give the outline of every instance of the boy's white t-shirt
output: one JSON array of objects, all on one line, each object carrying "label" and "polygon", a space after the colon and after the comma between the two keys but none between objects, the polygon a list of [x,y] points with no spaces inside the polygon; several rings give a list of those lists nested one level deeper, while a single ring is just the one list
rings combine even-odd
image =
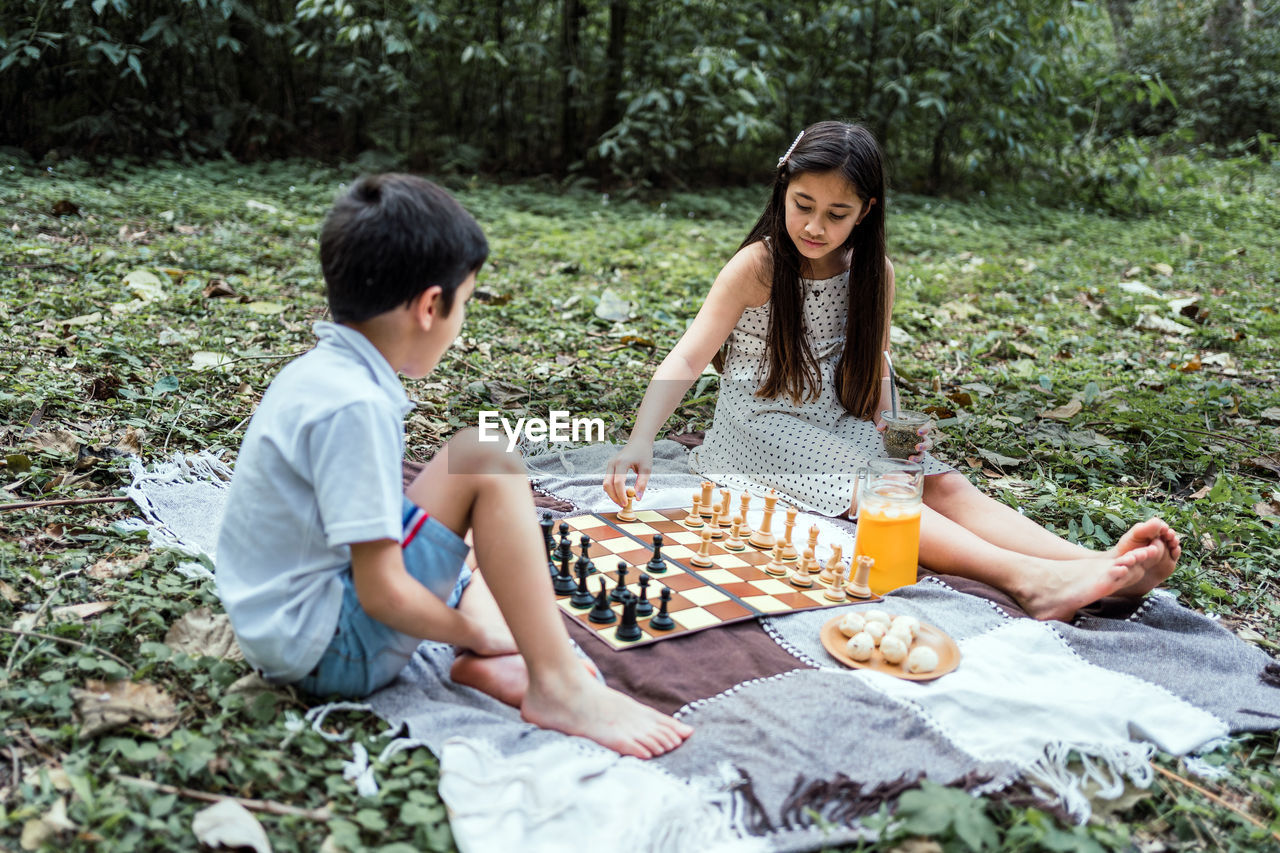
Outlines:
[{"label": "boy's white t-shirt", "polygon": [[353,329],[322,321],[313,327],[319,340],[315,348],[286,366],[270,385],[251,420],[238,457],[217,546],[216,579],[219,594],[247,659],[270,681],[286,683],[302,679],[315,667],[332,639],[340,615],[343,591],[340,575],[350,564],[350,543],[401,538],[403,499],[401,466],[404,450],[403,416],[413,408],[393,368],[367,338]]}]

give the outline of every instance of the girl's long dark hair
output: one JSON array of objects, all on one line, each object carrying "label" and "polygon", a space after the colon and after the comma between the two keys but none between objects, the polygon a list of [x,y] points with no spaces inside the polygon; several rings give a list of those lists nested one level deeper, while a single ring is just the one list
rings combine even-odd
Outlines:
[{"label": "girl's long dark hair", "polygon": [[[739,248],[764,240],[768,244],[771,282],[770,315],[767,337],[768,367],[757,396],[774,397],[784,393],[795,403],[815,398],[820,394],[821,374],[805,333],[803,311],[802,258],[786,228],[786,193],[792,178],[804,173],[839,173],[865,202],[876,200],[841,248],[852,249],[845,342],[835,375],[837,399],[848,412],[861,419],[873,419],[879,399],[883,337],[890,309],[885,268],[885,181],[882,152],[873,136],[861,126],[828,120],[808,127],[786,160],[778,167],[769,204]],[[723,372],[724,350],[715,357],[714,366]]]}]

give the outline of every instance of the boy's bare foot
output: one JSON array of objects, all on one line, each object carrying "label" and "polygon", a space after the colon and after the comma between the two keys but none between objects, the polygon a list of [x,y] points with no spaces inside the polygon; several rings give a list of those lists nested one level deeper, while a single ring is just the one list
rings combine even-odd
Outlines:
[{"label": "boy's bare foot", "polygon": [[1180,537],[1160,518],[1153,518],[1136,524],[1122,536],[1115,546],[1104,553],[1108,556],[1115,557],[1155,544],[1161,544],[1163,553],[1161,558],[1147,565],[1142,575],[1115,593],[1124,596],[1141,596],[1155,588],[1172,574],[1181,555]]},{"label": "boy's bare foot", "polygon": [[474,688],[504,703],[518,708],[523,700],[528,686],[528,672],[523,658],[518,654],[491,656],[481,656],[466,652],[458,655],[451,668],[450,677],[456,683]]},{"label": "boy's bare foot", "polygon": [[1042,621],[1053,620],[1068,621],[1081,608],[1101,598],[1118,594],[1123,590],[1140,583],[1166,557],[1163,540],[1156,543],[1134,548],[1119,556],[1102,555],[1098,557],[1064,561],[1036,560],[1033,569],[1022,577],[1021,589],[1015,591],[1015,596],[1029,615]]},{"label": "boy's bare foot", "polygon": [[572,667],[565,678],[557,675],[531,680],[521,707],[522,718],[540,727],[587,738],[624,755],[647,759],[675,749],[693,732],[691,727],[634,700],[598,682],[581,667]]},{"label": "boy's bare foot", "polygon": [[[481,656],[466,651],[457,656],[451,668],[450,678],[456,683],[474,688],[508,705],[519,708],[524,700],[529,684],[528,669],[520,654],[509,654],[493,656]],[[593,679],[597,677],[597,670],[590,661],[583,659],[582,664]]]}]

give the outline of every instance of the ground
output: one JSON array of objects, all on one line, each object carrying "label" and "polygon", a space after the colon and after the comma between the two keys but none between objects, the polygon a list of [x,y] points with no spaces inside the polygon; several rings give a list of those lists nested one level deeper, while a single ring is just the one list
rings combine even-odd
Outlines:
[{"label": "ground", "polygon": [[[944,438],[936,451],[984,488],[1071,538],[1104,547],[1135,519],[1159,513],[1181,532],[1187,550],[1170,586],[1182,600],[1274,654],[1280,646],[1280,486],[1277,287],[1280,283],[1280,179],[1274,166],[1249,161],[1218,165],[1178,158],[1161,162],[1126,212],[1089,210],[1062,192],[979,194],[956,200],[896,195],[889,200],[889,249],[899,274],[894,349],[907,403],[935,412]],[[177,451],[211,450],[232,461],[255,402],[281,364],[310,346],[312,322],[325,317],[315,242],[322,211],[353,170],[293,162],[265,166],[65,163],[51,170],[0,159],[0,376],[0,503],[114,496],[127,477],[126,451],[153,462]],[[257,813],[276,849],[452,849],[433,757],[420,749],[378,766],[381,794],[363,799],[341,773],[352,747],[291,725],[306,706],[287,690],[245,690],[246,665],[184,649],[170,628],[201,607],[221,612],[211,584],[176,572],[180,559],[110,525],[133,514],[125,502],[0,510],[0,848],[44,841],[65,850],[193,848],[194,790],[287,806]],[[461,338],[434,376],[406,385],[421,405],[408,419],[409,456],[424,460],[455,429],[476,424],[480,409],[501,408],[511,419],[562,410],[606,420],[613,440],[623,439],[649,374],[691,318],[720,263],[731,254],[765,200],[762,188],[626,199],[548,184],[454,180],[449,185],[484,225],[494,248]],[[1280,826],[1277,735],[1242,736],[1209,758],[1228,774],[1209,782],[1164,756],[1156,786],[1084,829],[1068,830],[1027,806],[962,798],[909,816],[884,847],[923,833],[954,849],[1260,848]],[[114,688],[136,719],[95,733],[76,701]],[[677,432],[708,426],[717,379],[705,376],[669,423]],[[328,722],[378,754],[382,724],[361,713],[337,713]],[[158,794],[134,779],[170,786]]]}]

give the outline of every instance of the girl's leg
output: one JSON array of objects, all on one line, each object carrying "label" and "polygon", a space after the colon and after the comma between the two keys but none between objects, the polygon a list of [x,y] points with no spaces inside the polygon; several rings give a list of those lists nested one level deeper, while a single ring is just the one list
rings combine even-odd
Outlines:
[{"label": "girl's leg", "polygon": [[970,483],[966,477],[956,471],[924,477],[924,504],[985,540],[1006,549],[1027,555],[1059,560],[1079,559],[1099,555],[1095,551],[1065,540],[1005,504],[986,495]]},{"label": "girl's leg", "polygon": [[1177,536],[1161,519],[1153,518],[1133,525],[1112,548],[1100,552],[1067,541],[1008,506],[984,494],[957,471],[925,477],[924,500],[926,505],[981,538],[1004,549],[1031,556],[1057,560],[1074,560],[1101,556],[1116,558],[1159,541],[1163,543],[1163,558],[1147,565],[1143,575],[1115,593],[1122,595],[1142,595],[1156,587],[1172,573],[1181,552]]},{"label": "girl's leg", "polygon": [[1068,620],[1081,608],[1103,597],[1117,594],[1137,583],[1166,555],[1163,541],[1132,549],[1123,555],[1113,556],[1097,553],[1076,559],[1055,559],[1021,553],[992,543],[926,506],[922,513],[920,539],[920,563],[930,570],[967,577],[1007,591],[1035,618]]}]

